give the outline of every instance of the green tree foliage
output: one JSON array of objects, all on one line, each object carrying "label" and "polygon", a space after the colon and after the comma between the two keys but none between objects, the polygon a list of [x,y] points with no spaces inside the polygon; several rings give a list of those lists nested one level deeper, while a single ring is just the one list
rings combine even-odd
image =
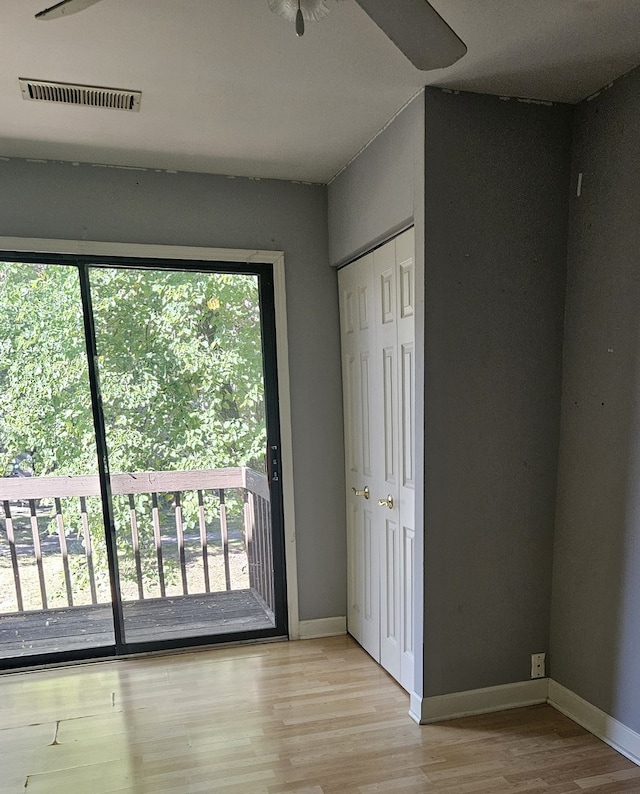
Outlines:
[{"label": "green tree foliage", "polygon": [[87,373],[81,308],[76,270],[70,268],[4,263],[0,265],[0,431],[0,467],[4,475],[18,454],[29,451],[33,456],[39,475],[56,472],[69,474],[96,473],[97,469]]},{"label": "green tree foliage", "polygon": [[[245,275],[94,268],[89,272],[96,329],[98,364],[111,471],[178,470],[244,465],[262,468],[265,433],[257,278]],[[37,475],[95,473],[97,469],[78,275],[72,266],[2,263],[0,269],[0,442],[2,449],[0,465],[6,471],[18,452],[32,452]]]}]

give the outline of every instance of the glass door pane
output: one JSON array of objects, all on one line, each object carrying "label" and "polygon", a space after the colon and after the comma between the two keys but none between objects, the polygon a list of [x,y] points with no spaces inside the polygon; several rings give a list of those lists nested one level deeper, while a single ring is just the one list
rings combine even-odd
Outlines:
[{"label": "glass door pane", "polygon": [[264,374],[258,275],[104,267],[90,267],[90,280],[118,556],[118,584],[122,599],[125,644],[149,643],[228,634],[271,631],[275,628],[274,571],[271,531],[270,494],[265,468],[266,432]]},{"label": "glass door pane", "polygon": [[73,266],[28,263],[0,262],[0,660],[49,655],[114,645],[113,620],[88,372],[81,296],[77,269]]}]

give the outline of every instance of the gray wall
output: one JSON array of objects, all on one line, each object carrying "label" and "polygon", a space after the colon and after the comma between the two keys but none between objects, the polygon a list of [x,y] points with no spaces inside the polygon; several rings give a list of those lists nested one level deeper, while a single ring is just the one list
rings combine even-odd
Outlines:
[{"label": "gray wall", "polygon": [[342,460],[342,415],[337,281],[335,271],[328,266],[326,188],[267,180],[234,179],[201,174],[127,170],[54,162],[44,163],[10,160],[0,162],[0,236],[11,236],[216,247],[272,249],[285,251],[291,385],[294,479],[301,620],[346,615],[345,529]]},{"label": "gray wall", "polygon": [[424,100],[421,94],[414,99],[328,187],[329,205],[329,248],[331,264],[339,265],[356,257],[411,224],[414,219],[416,206],[423,207],[423,176]]},{"label": "gray wall", "polygon": [[426,89],[425,328],[425,541],[424,688],[427,696],[520,681],[530,678],[530,653],[548,651],[555,492],[559,426],[571,110],[568,106],[544,106],[486,96]]},{"label": "gray wall", "polygon": [[[636,731],[640,730],[640,272],[637,261],[640,250],[640,159],[637,139],[640,133],[640,70],[634,71],[596,98],[577,107],[575,123],[569,245],[561,441],[552,607],[551,668],[553,678]],[[578,173],[583,172],[582,195],[576,195]]]}]

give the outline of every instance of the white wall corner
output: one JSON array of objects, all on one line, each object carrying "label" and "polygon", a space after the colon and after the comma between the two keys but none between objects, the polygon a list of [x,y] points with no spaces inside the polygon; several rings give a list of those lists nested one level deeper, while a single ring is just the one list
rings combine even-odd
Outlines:
[{"label": "white wall corner", "polygon": [[346,634],[346,616],[340,616],[338,617],[325,618],[310,620],[303,620],[299,621],[299,639],[308,639],[341,635]]},{"label": "white wall corner", "polygon": [[420,724],[425,724],[474,715],[546,703],[548,694],[548,678],[531,680],[431,697],[421,698],[412,692],[409,716]]},{"label": "white wall corner", "polygon": [[549,704],[600,739],[634,763],[640,766],[640,733],[636,732],[552,679],[549,679],[549,686],[548,699]]}]

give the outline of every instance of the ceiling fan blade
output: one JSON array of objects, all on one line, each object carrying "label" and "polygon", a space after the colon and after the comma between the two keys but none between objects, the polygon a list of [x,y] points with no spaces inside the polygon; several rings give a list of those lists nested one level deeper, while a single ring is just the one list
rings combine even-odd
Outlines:
[{"label": "ceiling fan blade", "polygon": [[79,12],[100,1],[101,0],[63,0],[48,8],[47,8],[35,15],[35,19],[41,19],[46,20],[53,19]]},{"label": "ceiling fan blade", "polygon": [[462,57],[467,51],[466,45],[426,0],[397,0],[392,3],[387,0],[355,0],[359,5],[401,51],[419,70],[426,71],[450,66]]}]

